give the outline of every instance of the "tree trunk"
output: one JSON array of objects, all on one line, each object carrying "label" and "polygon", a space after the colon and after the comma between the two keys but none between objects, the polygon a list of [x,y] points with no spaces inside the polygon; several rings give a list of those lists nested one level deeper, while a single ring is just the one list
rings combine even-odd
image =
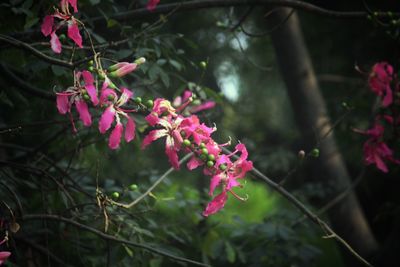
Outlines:
[{"label": "tree trunk", "polygon": [[[329,120],[325,103],[320,91],[309,55],[303,38],[298,17],[295,12],[288,21],[272,32],[271,36],[280,70],[285,83],[295,116],[296,123],[300,129],[308,150],[315,144],[315,138],[324,140],[319,145],[320,155],[318,160],[313,167],[314,177],[323,183],[324,188],[332,189],[333,193],[323,200],[328,202],[333,196],[338,194],[350,186],[351,182],[349,175],[341,155],[336,145],[333,132],[326,137],[323,136],[333,127]],[[352,190],[344,199],[329,210],[329,215],[333,228],[358,252],[365,257],[371,256],[377,248],[377,244],[356,196]],[[271,28],[283,22],[290,13],[290,9],[282,8],[267,18],[268,27]],[[348,266],[355,266],[351,259]]]}]

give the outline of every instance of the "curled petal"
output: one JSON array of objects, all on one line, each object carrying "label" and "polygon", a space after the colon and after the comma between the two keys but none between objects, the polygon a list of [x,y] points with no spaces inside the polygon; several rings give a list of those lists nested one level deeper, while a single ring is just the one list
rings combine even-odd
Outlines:
[{"label": "curled petal", "polygon": [[59,54],[60,52],[61,54],[62,47],[58,37],[54,31],[52,34],[51,32],[51,41],[50,39],[51,48],[54,52]]},{"label": "curled petal", "polygon": [[190,110],[191,113],[195,113],[205,110],[214,108],[216,104],[214,101],[207,101],[203,103],[198,106],[192,107]]},{"label": "curled petal", "polygon": [[100,133],[104,134],[111,126],[114,120],[116,111],[115,110],[113,106],[111,105],[104,111],[100,119],[99,125],[99,129]]},{"label": "curled petal", "polygon": [[78,12],[77,4],[77,0],[68,0],[69,4],[73,7],[74,11],[74,13]]},{"label": "curled petal", "polygon": [[382,104],[383,107],[388,107],[391,103],[392,105],[393,99],[393,95],[392,90],[389,85],[387,85],[385,90],[386,92],[385,96],[383,97]]},{"label": "curled petal", "polygon": [[7,259],[11,254],[10,252],[6,251],[1,251],[0,254],[0,265],[2,265]]},{"label": "curled petal", "polygon": [[85,126],[90,126],[92,123],[91,116],[88,109],[87,103],[83,100],[79,100],[75,102],[76,108],[80,116],[80,120],[82,121]]},{"label": "curled petal", "polygon": [[96,106],[99,102],[97,95],[96,89],[94,85],[94,79],[91,73],[90,72],[85,70],[86,71],[82,71],[82,75],[85,83],[85,87],[89,96],[90,96],[92,103]]},{"label": "curled petal", "polygon": [[69,103],[68,95],[62,94],[57,94],[56,98],[57,108],[60,114],[65,114],[70,110]]},{"label": "curled petal", "polygon": [[165,152],[169,159],[169,161],[173,168],[177,170],[179,169],[179,164],[177,152],[175,148],[175,144],[174,140],[171,136],[167,136],[166,141],[166,148]]},{"label": "curled petal", "polygon": [[51,15],[47,15],[46,17],[45,15],[43,22],[41,26],[41,32],[42,32],[44,36],[46,36],[50,35],[53,31],[54,17]]},{"label": "curled petal", "polygon": [[109,142],[108,146],[109,144],[110,149],[116,149],[119,147],[122,135],[123,130],[123,126],[121,123],[117,123],[115,127],[112,131],[110,135]]},{"label": "curled petal", "polygon": [[212,196],[216,187],[220,184],[222,177],[225,174],[219,173],[221,174],[214,175],[211,180],[210,185],[209,195]]},{"label": "curled petal", "polygon": [[153,142],[154,141],[158,139],[167,135],[168,133],[168,131],[164,129],[159,129],[161,130],[154,130],[150,131],[146,137],[143,140],[141,148],[143,149]]},{"label": "curled petal", "polygon": [[195,156],[194,156],[188,161],[187,166],[187,168],[190,170],[192,170],[205,163],[200,159]]},{"label": "curled petal", "polygon": [[77,45],[78,47],[82,48],[82,38],[80,34],[78,25],[77,24],[76,20],[72,19],[73,20],[68,21],[68,31],[67,33],[69,38],[73,40]]},{"label": "curled petal", "polygon": [[133,119],[129,116],[127,116],[127,122],[125,130],[125,138],[126,142],[129,142],[133,140],[135,136],[135,123]]},{"label": "curled petal", "polygon": [[118,106],[122,106],[123,105],[132,97],[133,93],[133,92],[125,88],[122,88],[122,93],[119,100],[118,101]]},{"label": "curled petal", "polygon": [[204,212],[203,211],[203,216],[207,217],[208,216],[214,214],[223,208],[227,200],[227,195],[226,191],[223,191],[223,192],[215,197],[207,206]]}]

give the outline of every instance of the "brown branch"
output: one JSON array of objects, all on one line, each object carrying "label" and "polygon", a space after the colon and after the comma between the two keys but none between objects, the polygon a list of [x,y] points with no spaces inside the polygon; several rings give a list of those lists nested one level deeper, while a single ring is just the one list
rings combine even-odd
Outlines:
[{"label": "brown branch", "polygon": [[[349,19],[366,19],[369,13],[365,11],[338,11],[326,9],[307,2],[295,0],[194,0],[192,1],[181,2],[168,4],[158,5],[154,11],[150,12],[145,8],[136,9],[111,15],[110,18],[119,19],[136,19],[153,15],[157,15],[166,13],[176,8],[177,8],[177,11],[186,11],[210,8],[218,8],[236,6],[268,6],[275,7],[273,6],[289,7],[327,17]],[[376,15],[381,18],[390,16],[385,12],[377,12]],[[104,17],[99,16],[92,19],[91,21],[97,21],[104,20]],[[398,13],[394,13],[395,16],[399,15]]]},{"label": "brown branch", "polygon": [[210,266],[210,265],[199,262],[185,258],[173,255],[164,251],[155,248],[148,245],[135,242],[120,238],[110,235],[104,233],[96,229],[68,218],[62,217],[57,215],[45,214],[35,214],[33,215],[25,215],[20,218],[24,221],[33,220],[50,220],[63,222],[74,226],[81,229],[92,233],[96,235],[106,241],[111,241],[128,245],[129,246],[135,247],[149,251],[159,255],[161,255],[174,260],[187,263],[198,266]]}]

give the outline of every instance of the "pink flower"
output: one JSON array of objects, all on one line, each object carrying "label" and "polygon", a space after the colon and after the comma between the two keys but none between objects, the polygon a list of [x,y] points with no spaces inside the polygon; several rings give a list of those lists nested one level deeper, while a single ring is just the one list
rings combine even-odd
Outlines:
[{"label": "pink flower", "polygon": [[[244,178],[247,172],[253,168],[253,163],[247,160],[248,154],[247,150],[244,144],[239,144],[235,147],[235,151],[229,155],[223,155],[219,156],[214,167],[214,174],[211,179],[209,195],[212,196],[216,187],[222,184],[222,193],[216,196],[207,206],[203,214],[204,216],[208,216],[217,212],[224,207],[225,203],[227,200],[227,192],[229,192],[234,196],[240,200],[245,200],[232,191],[232,188],[235,187],[241,186],[237,179]],[[242,153],[236,161],[232,162],[229,158],[238,152]]]},{"label": "pink flower", "polygon": [[[185,110],[187,113],[192,114],[205,110],[214,108],[216,104],[215,102],[210,100],[206,101],[202,104],[199,99],[194,101],[190,100],[188,104],[191,103],[195,104],[198,101],[200,102],[197,105],[188,105]],[[190,90],[185,90],[182,95],[183,96],[178,96],[174,99],[173,104],[173,106],[182,110],[185,108],[180,107],[183,105],[191,98],[193,94]]]},{"label": "pink flower", "polygon": [[133,110],[127,110],[122,108],[123,105],[126,104],[133,94],[129,89],[123,88],[121,96],[119,98],[114,90],[107,88],[102,90],[100,98],[100,104],[106,108],[102,115],[100,119],[99,126],[99,131],[103,134],[110,129],[114,120],[116,120],[116,124],[110,135],[108,144],[111,149],[116,149],[119,147],[121,140],[124,126],[122,125],[120,116],[124,117],[127,120],[125,128],[125,133],[124,137],[126,142],[129,142],[133,140],[135,136],[135,123],[133,119],[127,113],[135,111]]},{"label": "pink flower", "polygon": [[142,57],[138,59],[133,63],[125,62],[120,62],[110,66],[108,69],[110,77],[122,77],[128,74],[136,69],[139,65],[145,63],[146,61],[144,57]]},{"label": "pink flower", "polygon": [[10,258],[11,253],[7,251],[1,251],[0,254],[0,265],[1,265],[6,261],[9,256]]},{"label": "pink flower", "polygon": [[379,62],[381,63],[376,63],[373,67],[369,77],[369,85],[372,91],[379,96],[383,98],[382,105],[385,107],[389,106],[393,101],[393,93],[390,84],[393,78],[393,67],[386,62]]},{"label": "pink flower", "polygon": [[[99,103],[98,99],[93,77],[90,72],[86,71],[81,72],[75,72],[75,85],[62,92],[58,93],[56,99],[57,104],[57,108],[60,114],[65,114],[69,112],[74,132],[77,132],[71,115],[71,108],[74,104],[76,108],[81,120],[85,126],[89,127],[92,123],[91,116],[89,112],[88,106],[86,102],[90,100],[95,107]],[[83,77],[83,86],[81,83],[81,77]]]},{"label": "pink flower", "polygon": [[[74,9],[74,13],[78,12],[77,5],[77,0],[61,0],[60,5],[61,12],[57,8],[53,15],[46,15],[41,26],[41,30],[44,36],[51,36],[50,42],[52,50],[56,53],[61,53],[62,47],[59,39],[56,33],[56,31],[66,23],[68,28],[67,33],[68,37],[76,43],[78,47],[82,48],[82,38],[80,34],[77,20],[74,18],[70,12],[69,8],[70,4]],[[62,21],[56,24],[54,22],[54,17]]]},{"label": "pink flower", "polygon": [[181,135],[181,130],[180,125],[184,117],[178,116],[175,117],[171,115],[167,115],[157,119],[156,124],[162,128],[153,130],[148,133],[148,134],[144,139],[142,145],[142,149],[146,148],[150,144],[154,141],[162,137],[166,137],[165,144],[165,152],[169,159],[170,164],[176,169],[179,169],[178,154],[177,154],[181,148],[182,143],[183,139]]},{"label": "pink flower", "polygon": [[161,1],[159,0],[149,0],[147,4],[147,6],[146,6],[149,11],[153,11],[159,3]]},{"label": "pink flower", "polygon": [[[366,131],[359,130],[355,129],[355,132],[366,135],[370,137],[364,144],[363,147],[364,161],[366,165],[375,164],[377,168],[383,172],[387,173],[388,169],[385,162],[390,161],[397,164],[400,164],[400,160],[394,159],[393,152],[382,140],[384,136],[384,127],[376,121],[374,126]],[[390,116],[383,116],[383,120],[384,119],[388,121],[393,121],[393,118]]]}]

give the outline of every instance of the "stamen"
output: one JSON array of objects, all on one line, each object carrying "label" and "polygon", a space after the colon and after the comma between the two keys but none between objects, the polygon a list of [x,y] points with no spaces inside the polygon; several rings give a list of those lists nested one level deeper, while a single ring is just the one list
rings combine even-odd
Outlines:
[{"label": "stamen", "polygon": [[193,98],[191,96],[188,100],[175,110],[178,112],[179,112],[183,110],[185,108],[192,102],[193,102]]},{"label": "stamen", "polygon": [[235,191],[229,190],[230,193],[236,198],[241,201],[247,201],[249,197],[247,193],[245,197],[241,197],[234,192]]}]

